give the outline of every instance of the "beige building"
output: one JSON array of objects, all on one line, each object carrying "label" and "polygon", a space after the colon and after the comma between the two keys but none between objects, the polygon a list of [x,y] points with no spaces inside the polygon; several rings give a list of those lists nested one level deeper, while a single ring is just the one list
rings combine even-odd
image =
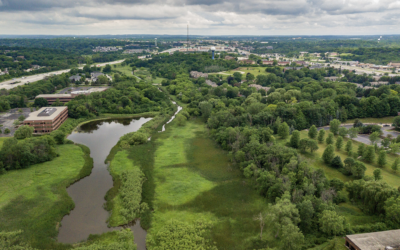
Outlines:
[{"label": "beige building", "polygon": [[28,125],[34,127],[34,134],[42,134],[49,133],[59,128],[64,121],[68,118],[68,107],[43,107],[37,111],[30,113],[28,117],[23,121],[24,125]]},{"label": "beige building", "polygon": [[35,97],[35,99],[39,98],[43,98],[47,100],[49,105],[51,105],[58,100],[63,103],[66,103],[70,101],[76,97],[80,95],[89,95],[92,93],[97,92],[101,92],[107,90],[107,88],[103,87],[94,87],[96,88],[91,88],[87,90],[81,90],[73,91],[69,94],[41,94]]},{"label": "beige building", "polygon": [[387,231],[358,234],[348,235],[344,238],[346,239],[345,246],[350,250],[390,250],[399,249],[400,243],[400,230],[391,230]]}]

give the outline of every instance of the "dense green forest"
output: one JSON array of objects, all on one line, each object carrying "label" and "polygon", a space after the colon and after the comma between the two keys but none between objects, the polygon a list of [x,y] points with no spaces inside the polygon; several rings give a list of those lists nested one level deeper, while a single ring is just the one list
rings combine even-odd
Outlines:
[{"label": "dense green forest", "polygon": [[[95,118],[105,113],[120,114],[136,114],[146,112],[157,112],[157,126],[123,136],[110,155],[117,160],[111,163],[111,170],[116,167],[134,169],[141,176],[124,173],[110,196],[124,196],[124,201],[122,211],[136,210],[123,218],[128,221],[140,216],[142,225],[149,231],[147,249],[183,249],[190,244],[190,249],[216,249],[226,242],[231,246],[236,243],[221,232],[238,233],[242,249],[275,249],[296,250],[313,248],[345,234],[380,231],[400,228],[400,194],[397,188],[398,180],[400,138],[385,138],[379,146],[377,142],[382,133],[381,126],[365,125],[357,119],[396,116],[400,110],[400,85],[394,84],[399,78],[383,76],[390,83],[374,89],[359,88],[355,83],[367,86],[373,80],[371,76],[357,75],[350,71],[331,68],[288,70],[276,66],[260,67],[258,75],[235,73],[231,75],[213,74],[208,77],[218,86],[210,87],[204,78],[189,78],[190,71],[217,72],[238,68],[236,61],[218,59],[212,60],[209,53],[187,54],[177,52],[171,55],[161,54],[149,60],[128,59],[123,63],[133,69],[145,67],[152,75],[163,78],[160,87],[128,75],[114,75],[115,81],[107,91],[79,96],[67,103],[72,125],[82,120]],[[2,174],[10,170],[27,169],[31,166],[53,161],[60,157],[55,149],[56,145],[63,145],[67,129],[36,138],[28,127],[21,127],[14,138],[5,140],[0,152]],[[0,91],[0,111],[27,106],[28,100],[41,93],[52,93],[71,84],[68,78],[71,74],[88,74],[99,69],[86,66],[83,70],[74,69],[69,73],[13,89]],[[93,237],[75,249],[136,249],[127,230]],[[154,131],[174,108],[170,98],[178,102],[183,108],[165,134]],[[0,233],[0,246],[17,249],[30,248],[18,239],[18,232]],[[243,212],[240,216],[255,224],[243,224],[225,217],[240,204]],[[371,146],[352,141],[359,134],[370,134]],[[352,128],[340,128],[340,124],[355,118]],[[127,205],[130,194],[137,202],[135,210]],[[325,77],[342,75],[340,82],[327,81]],[[365,48],[359,48],[357,54],[373,57]],[[362,222],[351,219],[354,213],[362,214]],[[210,171],[209,166],[217,169],[219,161],[228,168]],[[249,215],[243,207],[248,206],[258,213]],[[270,88],[257,90],[249,84],[257,84]],[[137,208],[142,200],[147,204],[143,210]],[[147,135],[152,133],[156,141],[147,141]],[[174,221],[182,211],[187,216]],[[251,197],[241,196],[244,189]],[[220,206],[215,214],[212,205]],[[256,229],[262,232],[248,236]],[[331,125],[327,130],[316,128]],[[387,176],[395,178],[389,184]],[[221,202],[209,202],[217,197]]]},{"label": "dense green forest", "polygon": [[0,70],[4,71],[8,70],[8,74],[0,75],[0,81],[17,77],[49,72],[58,70],[67,69],[78,66],[80,64],[105,62],[114,61],[126,57],[122,55],[122,52],[100,53],[90,53],[90,57],[84,57],[82,51],[73,51],[73,52],[63,49],[41,48],[11,47],[0,46]]},{"label": "dense green forest", "polygon": [[128,42],[114,39],[98,39],[76,38],[55,38],[53,39],[0,39],[0,46],[15,47],[25,47],[29,48],[52,49],[63,50],[70,53],[93,54],[92,49],[98,46],[125,46]]},{"label": "dense green forest", "polygon": [[[276,242],[267,239],[255,240],[253,247],[260,246],[273,246],[282,249],[299,249],[311,247],[332,236],[397,228],[400,224],[397,207],[399,196],[398,190],[381,180],[380,171],[374,171],[374,176],[365,175],[365,163],[374,161],[375,154],[379,155],[378,164],[382,161],[386,164],[385,155],[389,153],[385,147],[370,146],[348,156],[344,163],[335,153],[334,146],[330,144],[338,134],[340,122],[351,118],[374,117],[382,117],[396,114],[400,110],[399,85],[382,86],[377,89],[362,90],[352,83],[340,82],[324,82],[323,76],[337,74],[334,69],[323,69],[280,72],[277,68],[267,68],[268,76],[258,76],[255,81],[261,85],[271,87],[268,93],[247,87],[247,82],[236,87],[225,82],[219,87],[213,88],[205,84],[203,79],[189,79],[187,72],[173,76],[163,84],[171,95],[175,96],[185,105],[185,109],[191,116],[200,117],[205,121],[214,140],[224,149],[230,152],[231,160],[241,169],[244,176],[251,180],[255,187],[271,206],[268,216],[273,218],[269,227],[274,228]],[[331,124],[328,145],[322,156],[325,163],[347,175],[353,175],[356,180],[344,184],[340,179],[329,180],[323,170],[310,167],[306,159],[300,157],[299,153],[313,152],[319,148],[317,140],[317,132],[302,140],[298,131],[309,128],[313,125],[320,126]],[[382,216],[380,221],[362,225],[353,226],[337,212],[337,205],[351,199],[365,214]],[[164,63],[170,65],[178,62],[188,70],[198,67],[192,65],[203,61],[201,55],[197,55],[198,61],[192,59],[196,55],[187,55],[186,60],[182,61],[185,56],[178,54],[164,59]],[[155,70],[159,62],[155,60],[149,60],[147,66]],[[325,135],[321,134],[319,140],[324,141]],[[337,142],[335,147],[341,147],[341,143]],[[392,140],[393,146],[399,141]],[[297,244],[291,244],[295,238]],[[344,192],[344,186],[349,193]]]}]

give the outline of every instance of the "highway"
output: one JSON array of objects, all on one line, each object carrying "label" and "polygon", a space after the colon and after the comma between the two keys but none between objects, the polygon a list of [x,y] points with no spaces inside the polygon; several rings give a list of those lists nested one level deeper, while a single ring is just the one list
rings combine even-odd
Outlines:
[{"label": "highway", "polygon": [[[45,73],[34,75],[23,77],[16,78],[11,80],[3,81],[5,82],[0,82],[0,89],[11,89],[24,84],[29,83],[35,82],[41,80],[42,80],[46,77],[53,75],[58,75],[69,72],[71,70],[69,69],[65,69],[67,70],[62,70]],[[103,63],[93,64],[99,67],[102,67],[108,64],[117,64],[122,62],[126,59],[122,59],[124,60],[121,60],[110,62]],[[15,84],[11,84],[14,82],[19,82]],[[79,69],[83,69],[83,67],[79,67]]]}]

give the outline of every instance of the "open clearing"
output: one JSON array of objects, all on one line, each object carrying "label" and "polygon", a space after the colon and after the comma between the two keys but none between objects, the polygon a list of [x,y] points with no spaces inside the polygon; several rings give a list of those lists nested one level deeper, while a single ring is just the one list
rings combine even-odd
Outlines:
[{"label": "open clearing", "polygon": [[[322,155],[328,144],[324,143],[318,143],[319,149],[313,153],[307,153],[303,154],[311,164],[313,167],[323,169],[328,179],[338,178],[344,182],[355,180],[353,177],[344,175],[340,171],[325,164],[322,159]],[[352,226],[378,222],[381,220],[377,217],[364,214],[361,210],[350,202],[340,203],[337,212],[341,215],[345,216],[347,220]],[[390,167],[397,156],[389,154],[387,156],[387,164],[384,168],[380,168],[382,171],[383,181],[396,188],[400,185],[400,172],[394,173]],[[367,169],[365,173],[366,175],[373,176],[373,171],[378,168],[376,161],[371,164],[363,161]],[[347,152],[344,151],[344,146],[343,149],[339,151],[335,150],[335,155],[340,156],[343,162],[348,157]],[[353,152],[356,152],[358,147],[361,143],[353,140]],[[301,138],[308,138],[308,131],[301,131]],[[343,146],[348,142],[349,138],[344,138]]]},{"label": "open clearing", "polygon": [[51,161],[46,162],[34,165],[26,169],[14,170],[0,176],[0,231],[7,231],[24,230],[23,237],[35,247],[41,248],[58,249],[63,246],[51,239],[57,236],[58,221],[74,207],[73,202],[67,193],[66,187],[79,178],[81,171],[85,164],[84,156],[89,152],[84,153],[81,147],[73,144],[64,145],[57,146],[60,156]]},{"label": "open clearing", "polygon": [[174,122],[168,125],[165,132],[154,135],[151,141],[144,145],[129,148],[129,156],[134,162],[140,165],[147,179],[143,187],[143,201],[147,202],[154,210],[151,218],[142,218],[141,223],[145,228],[149,228],[147,237],[151,237],[170,220],[182,221],[188,223],[201,219],[213,222],[212,238],[219,249],[251,249],[249,238],[255,237],[259,232],[259,224],[252,218],[257,214],[268,209],[268,205],[264,198],[260,196],[242,175],[240,171],[229,162],[226,152],[216,147],[212,140],[208,138],[207,130],[202,122],[197,120],[188,122],[181,127]]},{"label": "open clearing", "polygon": [[256,77],[261,74],[263,75],[267,75],[269,74],[265,71],[266,67],[241,67],[236,69],[215,73],[210,73],[208,74],[218,75],[218,74],[222,76],[224,78],[226,78],[236,72],[243,74],[242,78],[245,79],[246,74],[249,73],[253,74]]}]

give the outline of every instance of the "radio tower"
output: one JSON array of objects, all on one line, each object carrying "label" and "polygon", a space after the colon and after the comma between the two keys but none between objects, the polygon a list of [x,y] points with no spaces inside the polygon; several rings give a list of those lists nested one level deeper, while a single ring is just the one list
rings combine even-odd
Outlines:
[{"label": "radio tower", "polygon": [[189,45],[189,21],[187,24],[187,51],[188,53]]}]

